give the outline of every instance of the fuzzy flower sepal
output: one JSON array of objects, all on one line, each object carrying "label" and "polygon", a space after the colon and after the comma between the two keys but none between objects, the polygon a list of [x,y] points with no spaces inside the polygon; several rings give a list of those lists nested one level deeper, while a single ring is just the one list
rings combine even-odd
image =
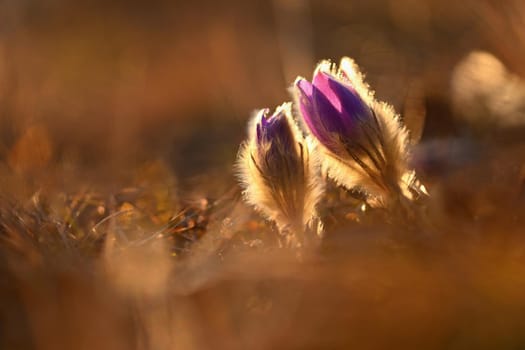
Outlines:
[{"label": "fuzzy flower sepal", "polygon": [[241,146],[236,167],[246,201],[253,206],[268,219],[275,222],[280,232],[296,239],[298,235],[303,235],[306,229],[312,229],[318,223],[316,206],[324,190],[323,184],[311,154],[312,145],[305,140],[292,118],[290,103],[285,103],[276,109],[275,113],[268,117],[269,110],[265,109],[258,111],[249,123],[248,140]]}]

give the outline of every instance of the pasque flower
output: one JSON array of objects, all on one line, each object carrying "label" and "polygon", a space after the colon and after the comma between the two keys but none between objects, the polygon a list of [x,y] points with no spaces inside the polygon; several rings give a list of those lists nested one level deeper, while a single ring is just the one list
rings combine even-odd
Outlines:
[{"label": "pasque flower", "polygon": [[408,167],[408,158],[407,145],[408,133],[391,107],[384,103],[376,101],[369,87],[364,83],[362,75],[354,61],[349,58],[343,58],[338,69],[329,61],[322,61],[316,69],[311,82],[299,76],[294,85],[298,108],[304,125],[317,145],[317,154],[322,165],[323,173],[339,184],[349,189],[358,188],[366,192],[369,196],[371,203],[386,205],[390,199],[399,197],[410,198],[418,191],[414,174]]},{"label": "pasque flower", "polygon": [[316,167],[310,156],[311,147],[304,139],[293,120],[291,113],[291,104],[286,103],[276,109],[274,114],[268,116],[269,110],[265,109],[258,111],[250,121],[248,133],[249,139],[241,147],[238,158],[237,169],[246,200],[253,205],[265,216],[276,223],[280,231],[300,234],[316,219],[316,205],[323,191],[323,186]]}]

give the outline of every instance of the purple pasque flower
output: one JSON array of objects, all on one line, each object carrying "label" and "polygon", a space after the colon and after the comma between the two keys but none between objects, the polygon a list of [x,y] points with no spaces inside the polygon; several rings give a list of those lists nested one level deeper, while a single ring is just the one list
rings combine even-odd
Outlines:
[{"label": "purple pasque flower", "polygon": [[296,81],[296,86],[299,93],[299,108],[304,121],[311,133],[326,147],[334,153],[340,152],[341,138],[351,140],[360,136],[361,123],[365,123],[371,121],[373,117],[372,112],[353,87],[349,85],[345,85],[334,76],[327,72],[318,69],[314,75],[311,83],[306,80],[301,78]]},{"label": "purple pasque flower", "polygon": [[298,78],[294,85],[298,108],[306,129],[318,145],[318,156],[325,174],[339,184],[349,189],[358,188],[368,193],[374,202],[384,205],[393,194],[401,194],[407,197],[412,197],[409,190],[412,185],[413,176],[408,176],[411,172],[407,167],[407,131],[391,107],[374,99],[373,94],[365,83],[357,66],[350,58],[342,58],[339,69],[328,61],[321,62],[316,69],[311,82],[303,78]]},{"label": "purple pasque flower", "polygon": [[269,109],[260,110],[256,113],[249,124],[248,141],[242,145],[238,156],[237,169],[247,202],[254,206],[266,217],[276,223],[281,232],[290,232],[299,234],[317,218],[316,205],[323,191],[323,186],[320,180],[317,169],[310,156],[310,146],[306,142],[297,127],[291,115],[291,104],[286,103],[276,109],[275,114],[269,115]]}]

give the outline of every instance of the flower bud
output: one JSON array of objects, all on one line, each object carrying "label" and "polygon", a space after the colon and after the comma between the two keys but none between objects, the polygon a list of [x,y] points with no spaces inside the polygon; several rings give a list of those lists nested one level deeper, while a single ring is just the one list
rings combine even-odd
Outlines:
[{"label": "flower bud", "polygon": [[299,110],[305,127],[317,144],[318,156],[325,174],[339,184],[349,189],[358,188],[366,192],[369,196],[371,203],[386,205],[389,200],[399,195],[412,199],[418,188],[414,173],[408,167],[408,154],[407,145],[408,133],[391,107],[374,99],[373,94],[365,83],[356,64],[350,58],[343,58],[338,69],[327,61],[321,62],[316,69],[311,82],[299,77],[294,84]]},{"label": "flower bud", "polygon": [[307,227],[317,218],[316,205],[323,192],[323,186],[316,167],[310,156],[310,147],[302,136],[291,116],[291,105],[287,103],[279,107],[273,115],[268,116],[269,109],[261,110],[255,114],[249,125],[249,139],[242,145],[238,156],[237,169],[247,202],[254,206],[267,218],[275,222],[277,226],[282,233],[290,232],[294,234],[302,234]]}]

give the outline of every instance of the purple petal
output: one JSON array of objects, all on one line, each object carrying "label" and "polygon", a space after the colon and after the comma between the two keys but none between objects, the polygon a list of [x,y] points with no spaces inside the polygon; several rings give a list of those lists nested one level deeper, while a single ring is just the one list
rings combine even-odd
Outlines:
[{"label": "purple petal", "polygon": [[342,117],[341,113],[337,110],[323,92],[314,85],[313,90],[313,102],[316,113],[317,116],[324,128],[326,133],[339,133],[344,135],[347,131],[347,125],[345,125],[345,121]]},{"label": "purple petal", "polygon": [[370,114],[370,110],[366,104],[358,94],[353,87],[344,84],[335,79],[330,79],[328,83],[330,87],[333,92],[338,98],[341,104],[341,113],[345,116],[343,116],[346,121],[354,125],[358,118],[368,117]]},{"label": "purple petal", "polygon": [[257,114],[256,118],[260,121],[256,123],[256,139],[259,144],[263,141],[264,134],[264,130],[266,123],[266,114],[268,113],[268,109],[261,109]]},{"label": "purple petal", "polygon": [[315,80],[314,87],[318,87],[336,110],[339,112],[339,118],[340,128],[334,131],[339,131],[344,137],[350,137],[350,134],[355,130],[357,118],[369,111],[357,92],[350,86],[344,84],[332,75],[325,72],[318,72],[314,78]]},{"label": "purple petal", "polygon": [[262,128],[262,138],[267,146],[260,147],[261,156],[265,158],[268,164],[278,164],[283,157],[297,157],[297,151],[295,145],[295,139],[288,120],[282,112],[280,112],[268,117],[266,124]]},{"label": "purple petal", "polygon": [[277,146],[287,150],[289,152],[294,146],[294,138],[288,121],[285,115],[281,112],[276,113],[268,117],[265,116],[267,109],[262,113],[260,123],[257,124],[257,134],[259,146],[263,143],[269,143],[271,144],[270,148],[272,149]]},{"label": "purple petal", "polygon": [[315,87],[321,91],[332,105],[337,111],[341,112],[342,108],[339,96],[332,90],[330,83],[333,79],[331,75],[325,72],[320,71],[315,74],[312,82]]},{"label": "purple petal", "polygon": [[[304,80],[299,80],[296,84],[300,93],[299,105],[301,113],[306,124],[310,131],[323,145],[332,150],[336,149],[334,142],[334,134],[345,134],[347,131],[347,127],[341,118],[341,114],[333,105],[323,92],[316,86]],[[323,83],[318,77],[318,81],[325,89],[330,91],[328,84],[322,85]],[[335,94],[331,97],[337,97]]]},{"label": "purple petal", "polygon": [[312,97],[312,84],[308,81],[304,79],[301,78],[297,80],[295,84],[305,97],[310,98]]},{"label": "purple petal", "polygon": [[313,95],[313,86],[307,81],[303,79],[299,79],[296,83],[297,90],[299,91],[299,107],[302,117],[311,133],[317,138],[320,139],[322,138],[321,132],[323,129],[321,121],[313,106],[312,93]]}]

